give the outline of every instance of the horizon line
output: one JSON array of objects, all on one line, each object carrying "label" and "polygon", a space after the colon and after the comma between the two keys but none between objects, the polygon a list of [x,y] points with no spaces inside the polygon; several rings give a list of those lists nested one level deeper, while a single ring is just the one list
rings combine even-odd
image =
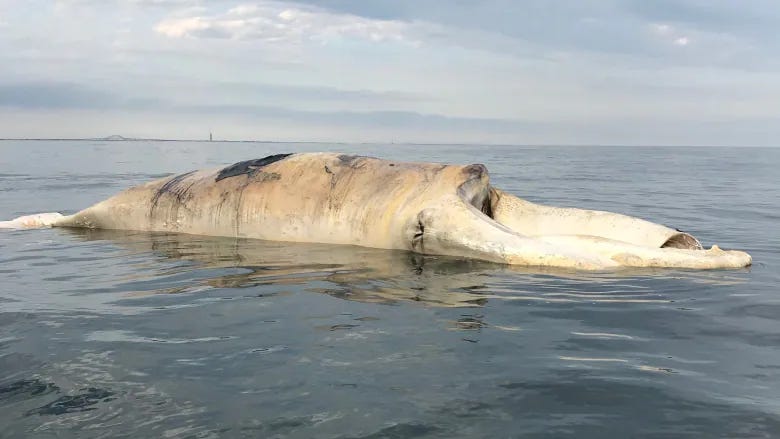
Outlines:
[{"label": "horizon line", "polygon": [[0,141],[87,141],[120,142],[137,142],[144,141],[167,142],[229,143],[267,143],[290,144],[325,144],[354,145],[408,145],[431,146],[478,146],[501,147],[513,146],[520,147],[631,147],[644,148],[659,147],[666,148],[670,147],[691,148],[776,148],[780,145],[708,145],[704,144],[690,145],[680,144],[668,145],[640,144],[582,144],[548,143],[480,143],[469,142],[463,143],[439,142],[393,142],[365,141],[331,141],[309,140],[262,140],[242,139],[238,140],[218,139],[211,140],[207,139],[165,138],[136,138],[119,136],[119,138],[113,138],[107,137],[67,138],[63,137],[43,138],[6,138],[0,137]]}]

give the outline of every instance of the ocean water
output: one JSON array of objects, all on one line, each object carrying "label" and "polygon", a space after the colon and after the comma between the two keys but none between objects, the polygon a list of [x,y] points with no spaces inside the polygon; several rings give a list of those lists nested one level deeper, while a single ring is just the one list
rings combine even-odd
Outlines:
[{"label": "ocean water", "polygon": [[705,243],[751,252],[755,265],[743,270],[700,271],[659,269],[592,273],[546,271],[392,251],[160,234],[55,229],[0,232],[0,437],[338,438],[661,437],[780,437],[780,149],[728,148],[507,147],[396,145],[58,141],[1,141],[0,146],[0,220],[34,212],[75,212],[127,187],[166,175],[284,152],[331,150],[404,160],[487,164],[493,184],[534,201],[629,213],[685,230]]}]

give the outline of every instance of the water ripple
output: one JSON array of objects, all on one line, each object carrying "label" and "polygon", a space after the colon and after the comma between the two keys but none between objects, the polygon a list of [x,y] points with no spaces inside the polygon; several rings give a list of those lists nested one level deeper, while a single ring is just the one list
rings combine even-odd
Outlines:
[{"label": "water ripple", "polygon": [[[396,251],[131,232],[49,229],[0,233],[0,437],[351,437],[774,437],[780,429],[780,339],[777,288],[780,278],[777,178],[780,150],[491,147],[478,158],[490,168],[492,184],[539,202],[606,209],[638,215],[690,231],[707,243],[750,250],[756,263],[750,269],[713,271],[654,269],[591,273],[511,267],[456,258],[426,257]],[[45,211],[73,212],[130,185],[166,175],[285,151],[334,150],[409,160],[469,163],[475,160],[474,146],[437,147],[396,145],[133,143],[133,151],[99,142],[0,144],[0,211],[9,216]],[[83,154],[96,158],[85,172]]]}]

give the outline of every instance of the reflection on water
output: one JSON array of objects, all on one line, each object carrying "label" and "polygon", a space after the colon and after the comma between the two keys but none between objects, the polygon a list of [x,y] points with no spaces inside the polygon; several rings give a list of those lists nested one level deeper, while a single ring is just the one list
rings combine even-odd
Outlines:
[{"label": "reflection on water", "polygon": [[[197,283],[168,288],[133,291],[127,296],[138,297],[150,294],[164,294],[200,291],[209,288],[248,288],[263,285],[303,286],[303,290],[325,294],[347,300],[390,304],[399,301],[413,301],[434,306],[466,307],[484,305],[487,300],[539,300],[549,302],[653,302],[670,300],[631,284],[637,278],[673,278],[716,285],[737,284],[744,281],[736,271],[686,271],[662,269],[622,269],[598,273],[541,267],[516,267],[475,260],[423,255],[406,252],[347,246],[280,242],[173,234],[108,230],[62,229],[81,240],[107,242],[132,254],[153,253],[174,260],[192,262],[194,266],[173,266],[155,273],[155,277],[170,276],[197,268],[207,276],[198,278]],[[585,291],[575,288],[560,290],[560,284],[574,286],[580,284],[599,285],[602,289]],[[122,279],[128,282],[143,280],[146,275],[141,269]],[[518,275],[528,284],[522,289],[518,288]],[[502,285],[502,276],[509,277],[512,285]]]},{"label": "reflection on water", "polygon": [[[484,159],[496,184],[534,200],[634,213],[696,232],[706,243],[746,249],[754,255],[755,265],[746,270],[698,271],[654,269],[587,272],[533,269],[375,249],[133,232],[58,229],[0,232],[0,437],[160,437],[183,438],[239,437],[346,438],[423,437],[780,437],[780,313],[778,257],[776,174],[780,154],[760,151],[745,155],[726,148],[705,154],[694,150],[642,149],[495,148]],[[399,159],[467,163],[474,160],[473,147],[426,148],[397,146],[371,152],[368,146],[155,144],[133,143],[133,149],[63,143],[0,149],[16,166],[0,169],[0,208],[6,218],[30,212],[77,209],[154,175],[222,164],[291,150],[332,149]],[[82,170],[85,149],[96,158],[96,169]]]},{"label": "reflection on water", "polygon": [[[366,302],[392,303],[399,300],[413,300],[441,306],[466,306],[478,304],[484,298],[476,291],[484,281],[479,278],[487,273],[500,271],[503,267],[474,261],[424,257],[412,253],[343,246],[272,242],[266,241],[137,232],[107,231],[69,229],[69,232],[85,240],[106,240],[132,253],[153,252],[175,260],[191,262],[210,275],[199,280],[198,285],[186,285],[164,293],[183,292],[205,288],[249,288],[261,285],[283,285],[303,287],[305,291],[319,292],[344,299]],[[184,268],[171,266],[169,272],[156,275],[172,275]],[[161,293],[156,290],[135,292],[136,296]],[[134,274],[139,280],[144,274]]]}]

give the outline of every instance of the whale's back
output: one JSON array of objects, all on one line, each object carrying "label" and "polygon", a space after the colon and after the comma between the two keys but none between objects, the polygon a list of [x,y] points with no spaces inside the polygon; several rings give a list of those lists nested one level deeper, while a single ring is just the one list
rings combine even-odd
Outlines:
[{"label": "whale's back", "polygon": [[[474,181],[473,170],[466,166],[397,162],[360,156],[326,153],[305,153],[301,154],[282,154],[241,162],[222,168],[190,172],[161,179],[131,188],[72,216],[57,225],[95,228],[157,231],[289,241],[352,244],[386,248],[407,248],[405,226],[427,205],[443,197],[454,196],[465,181]],[[488,191],[487,172],[478,179],[480,193]]]}]

